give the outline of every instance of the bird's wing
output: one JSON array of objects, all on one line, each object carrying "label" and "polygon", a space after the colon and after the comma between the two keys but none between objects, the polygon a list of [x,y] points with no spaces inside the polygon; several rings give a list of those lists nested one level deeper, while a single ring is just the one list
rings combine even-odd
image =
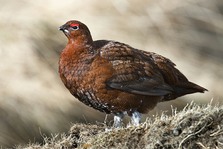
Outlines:
[{"label": "bird's wing", "polygon": [[111,41],[101,48],[100,49],[100,56],[108,60],[112,65],[114,72],[112,77],[106,82],[109,87],[120,90],[128,92],[142,95],[159,96],[163,96],[168,94],[172,92],[173,90],[169,85],[165,84],[163,77],[159,69],[153,61],[151,57],[145,54],[141,51],[133,48],[125,44],[120,43]]}]

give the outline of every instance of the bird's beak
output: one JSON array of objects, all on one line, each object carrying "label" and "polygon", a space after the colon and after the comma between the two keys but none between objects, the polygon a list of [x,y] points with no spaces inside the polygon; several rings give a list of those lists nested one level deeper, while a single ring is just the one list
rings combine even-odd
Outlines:
[{"label": "bird's beak", "polygon": [[64,25],[63,25],[59,27],[58,30],[63,31],[67,30],[66,29]]},{"label": "bird's beak", "polygon": [[58,29],[58,30],[63,31],[63,26],[60,26]]},{"label": "bird's beak", "polygon": [[65,29],[67,28],[63,25],[59,27],[58,30],[63,31],[63,33],[67,36],[71,35],[70,34],[68,29]]}]

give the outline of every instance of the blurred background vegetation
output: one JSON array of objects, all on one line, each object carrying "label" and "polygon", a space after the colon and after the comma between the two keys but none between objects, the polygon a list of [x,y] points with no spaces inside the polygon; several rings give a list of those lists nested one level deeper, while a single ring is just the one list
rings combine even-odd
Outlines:
[{"label": "blurred background vegetation", "polygon": [[58,31],[58,27],[67,21],[73,19],[79,20],[85,23],[90,29],[94,39],[106,39],[115,40],[126,43],[136,48],[158,53],[171,59],[184,74],[192,81],[208,89],[208,93],[190,95],[183,97],[171,102],[160,103],[150,114],[150,115],[170,110],[171,105],[180,109],[188,102],[193,100],[197,103],[202,104],[209,103],[212,98],[214,103],[223,103],[223,48],[223,1],[217,0],[190,0],[184,1],[144,0],[140,1],[128,0],[99,1],[95,0],[84,0],[80,1],[68,0],[64,1],[44,0],[35,1],[23,0],[17,1],[13,0],[1,1],[0,11],[0,102],[0,146],[5,147],[10,147],[20,144],[37,141],[41,143],[42,135],[49,135],[61,132],[66,132],[69,128],[72,122],[95,123],[104,121],[105,115],[90,108],[84,105],[74,98],[65,88],[60,80],[57,69],[59,55],[61,51],[66,45],[67,39],[62,33]]}]

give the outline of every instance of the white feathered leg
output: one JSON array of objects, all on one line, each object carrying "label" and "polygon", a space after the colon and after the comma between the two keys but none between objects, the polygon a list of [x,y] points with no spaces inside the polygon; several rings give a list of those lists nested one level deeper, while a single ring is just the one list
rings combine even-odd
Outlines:
[{"label": "white feathered leg", "polygon": [[137,111],[135,111],[132,113],[131,120],[132,125],[137,126],[139,126],[141,119],[142,114]]},{"label": "white feathered leg", "polygon": [[114,124],[113,124],[115,128],[120,128],[122,126],[124,115],[124,113],[117,113],[114,117]]}]

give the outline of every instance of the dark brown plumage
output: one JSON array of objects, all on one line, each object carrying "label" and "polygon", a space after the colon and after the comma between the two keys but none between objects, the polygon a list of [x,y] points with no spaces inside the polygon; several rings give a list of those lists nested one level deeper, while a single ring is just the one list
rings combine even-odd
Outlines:
[{"label": "dark brown plumage", "polygon": [[141,117],[141,113],[145,113],[154,108],[158,102],[172,100],[178,97],[188,94],[199,92],[203,93],[206,89],[191,82],[177,69],[172,61],[160,55],[151,52],[147,52],[133,48],[126,44],[113,41],[103,40],[93,41],[89,30],[86,25],[78,21],[73,20],[68,22],[60,27],[60,30],[64,32],[68,39],[68,43],[61,53],[59,64],[59,71],[61,79],[70,92],[83,103],[96,109],[102,112],[115,114],[114,121],[114,126],[119,127],[124,114],[127,113],[132,117],[132,123],[138,126]]}]

